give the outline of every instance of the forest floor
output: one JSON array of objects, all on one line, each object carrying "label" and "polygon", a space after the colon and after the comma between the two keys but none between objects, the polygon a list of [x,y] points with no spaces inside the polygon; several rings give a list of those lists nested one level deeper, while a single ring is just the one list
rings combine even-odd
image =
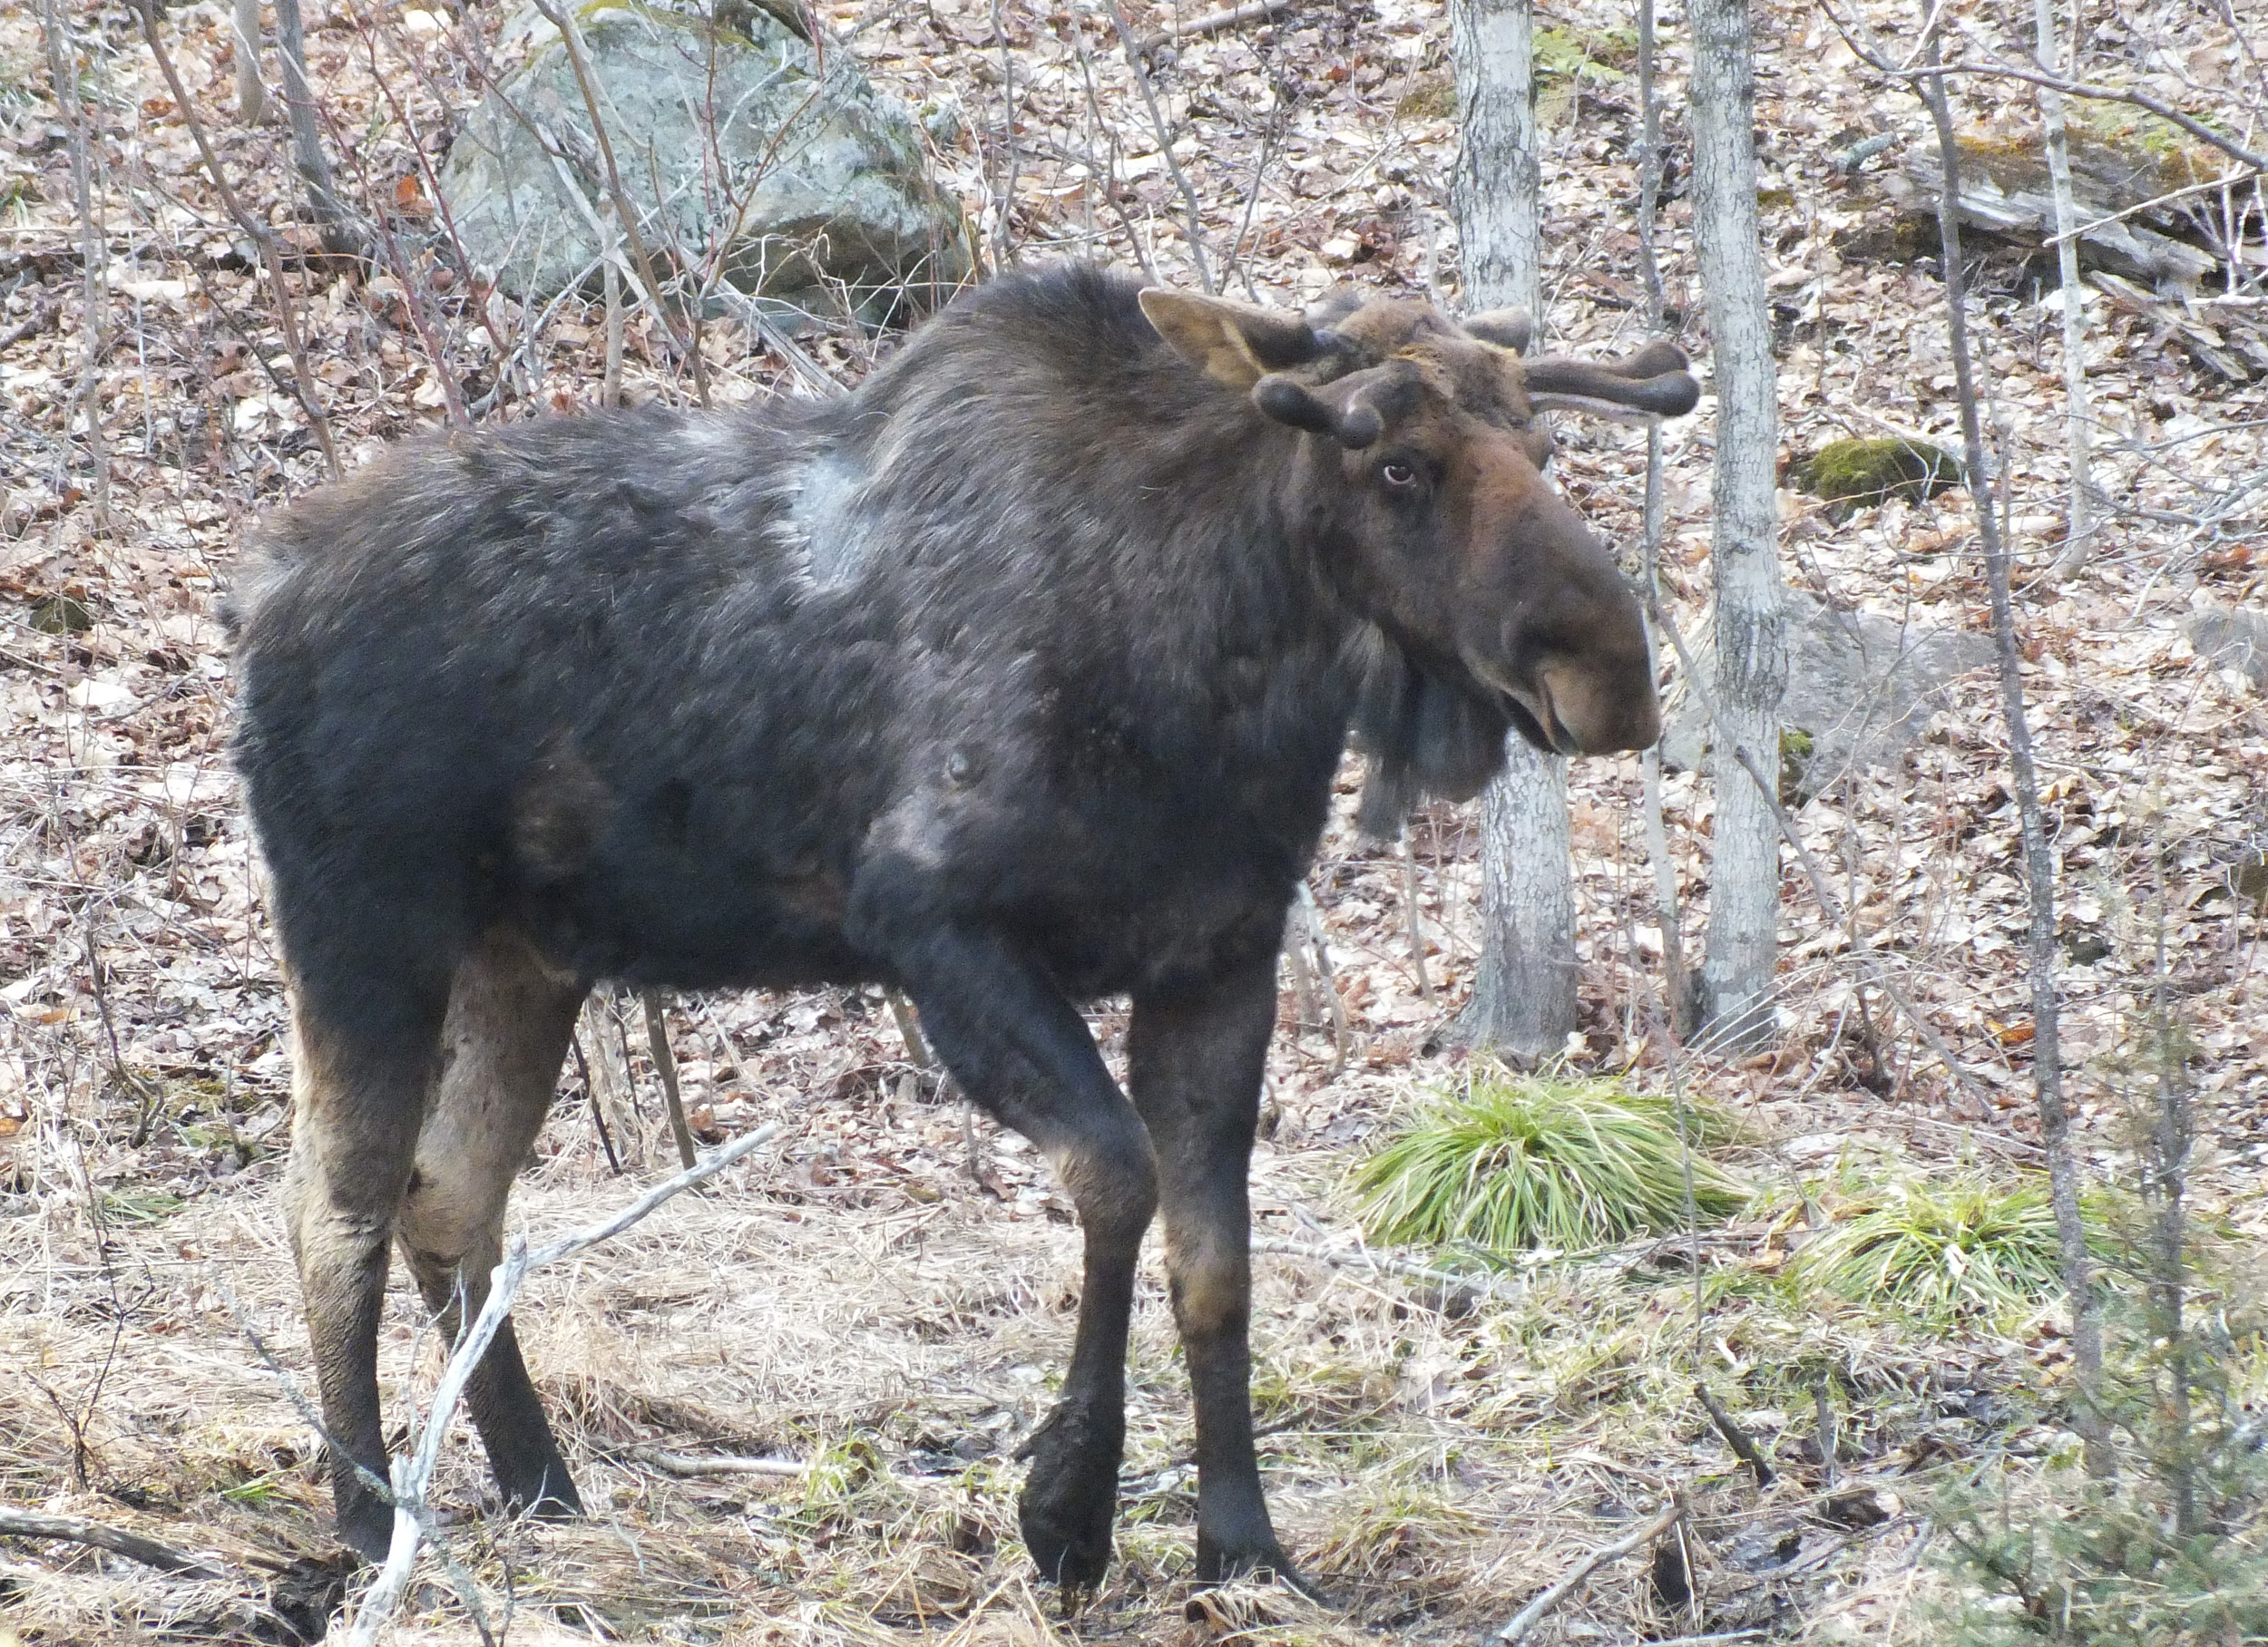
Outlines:
[{"label": "forest floor", "polygon": [[[1842,898],[1963,1070],[1856,989],[1848,937],[1788,860],[1781,977],[1783,1034],[1756,1057],[1676,1048],[1659,1012],[1663,943],[1634,758],[1589,760],[1573,776],[1584,1024],[1568,1067],[1673,1083],[1743,1124],[1727,1160],[1759,1193],[1699,1246],[1540,1255],[1470,1291],[1358,1258],[1346,1172],[1394,1115],[1428,1089],[1455,1085],[1460,1057],[1434,1048],[1471,982],[1478,940],[1475,808],[1428,807],[1412,824],[1407,859],[1352,830],[1353,773],[1312,879],[1347,1034],[1338,1038],[1288,984],[1254,1182],[1264,1470],[1286,1544],[1331,1593],[1238,1593],[1188,1621],[1193,1476],[1188,1406],[1156,1256],[1146,1262],[1135,1331],[1119,1564],[1082,1612],[1065,1617],[1014,1535],[1013,1459],[1067,1354],[1079,1275],[1070,1209],[1022,1143],[937,1098],[878,994],[839,990],[673,1002],[668,1020],[696,1126],[719,1142],[769,1119],[778,1144],[528,1291],[521,1336],[594,1513],[572,1526],[480,1515],[486,1479],[468,1429],[443,1471],[452,1545],[517,1642],[1470,1641],[1677,1493],[1691,1505],[1692,1601],[1643,1560],[1603,1568],[1540,1627],[1536,1641],[1614,1642],[1754,1631],[1754,1640],[1928,1639],[1943,1579],[1924,1557],[1935,1483],[1987,1453],[2033,1462],[2068,1447],[2055,1395],[2069,1326],[2052,1303],[2013,1317],[1924,1321],[1794,1285],[1790,1252],[1902,1176],[2013,1188],[2037,1171],[2023,890],[1999,688],[1988,669],[1955,679],[1895,762],[1847,774],[1795,816]],[[251,244],[200,169],[195,137],[133,18],[118,5],[60,6],[92,134],[99,308],[87,300],[67,132],[36,6],[0,7],[0,1504],[94,1516],[210,1553],[230,1576],[181,1580],[59,1543],[0,1542],[0,1642],[298,1641],[348,1595],[309,1428],[279,1379],[309,1381],[296,1288],[274,1194],[287,1135],[284,1006],[226,752],[230,668],[215,614],[240,544],[264,511],[320,482],[325,466]],[[2058,585],[2035,575],[2060,544],[2066,495],[2058,301],[2036,251],[1978,241],[1973,325],[2024,572],[2018,620],[2061,875],[2064,1051],[2090,1167],[2130,1174],[2125,1123],[2153,1012],[2169,1014],[2201,1108],[2193,1194],[2234,1252],[2268,1234],[2268,710],[2260,679],[2198,657],[2185,625],[2200,607],[2261,605],[2268,569],[2268,387],[2221,345],[2230,328],[2268,328],[2250,298],[2160,303],[2132,288],[2088,287],[2088,385],[2099,478],[2114,507],[2086,568]],[[439,424],[455,391],[495,418],[594,403],[604,326],[593,303],[543,315],[467,288],[432,251],[431,170],[474,94],[475,33],[493,45],[504,9],[308,0],[308,58],[352,198],[376,206],[406,258],[367,279],[326,262],[296,220],[282,130],[234,122],[228,8],[178,6],[159,24],[194,112],[247,209],[279,227],[308,357],[347,463]],[[1456,300],[1458,151],[1444,9],[1410,0],[1305,4],[1181,43],[1152,66],[1210,266],[1228,289],[1295,304],[1340,284]],[[1890,195],[1897,149],[1850,175],[1837,157],[1875,132],[1928,143],[1926,116],[1905,88],[1871,74],[1824,7],[1756,6],[1763,223],[1779,337],[1783,459],[1843,434],[1911,434],[1958,448],[1934,229],[1920,236]],[[817,15],[877,80],[935,118],[934,162],[992,254],[1085,257],[1193,277],[1184,200],[1104,7],[848,0]],[[1546,321],[1552,348],[1609,354],[1644,336],[1629,17],[1600,0],[1542,9]],[[1911,632],[1986,627],[1986,597],[1967,492],[1839,517],[1782,493],[1786,581]],[[2243,127],[2257,147],[2268,11],[2140,0],[2089,34],[2089,73]],[[673,1166],[640,1033],[609,1143],[572,1069],[514,1204],[533,1234],[560,1231]],[[1706,630],[1712,406],[1664,429],[1669,603],[1686,633]],[[1670,187],[1660,256],[1673,324],[1706,371],[1682,117],[1686,36],[1678,9],[1664,18]],[[1635,540],[1646,453],[1642,433],[1566,425],[1557,482],[1610,538]],[[1674,773],[1664,788],[1688,955],[1706,911],[1711,784]],[[390,1411],[406,1424],[441,1364],[419,1311],[397,1290],[380,1350]],[[712,399],[794,392],[796,373],[727,320],[709,328]],[[647,317],[634,316],[630,398],[686,401],[689,381]],[[1693,1395],[1704,1377],[1782,1467],[1769,1488],[1740,1469]],[[2018,89],[1970,83],[1956,99],[1967,130],[2009,139],[2028,128]],[[655,1452],[760,1455],[803,1464],[797,1476],[676,1476]],[[437,1573],[392,1640],[475,1637]],[[496,339],[533,334],[545,385],[533,402],[496,385]],[[888,341],[826,332],[797,346],[854,378]],[[2234,1340],[2244,1392],[2268,1391],[2257,1334]],[[1850,12],[1887,39],[1911,38],[1911,7]],[[83,409],[99,407],[108,487],[96,484]],[[1136,33],[1203,10],[1128,5]]]}]

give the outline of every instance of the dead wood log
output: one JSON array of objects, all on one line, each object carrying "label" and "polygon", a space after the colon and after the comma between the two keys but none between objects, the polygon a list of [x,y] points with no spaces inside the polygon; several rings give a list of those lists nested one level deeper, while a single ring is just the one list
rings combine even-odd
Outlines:
[{"label": "dead wood log", "polygon": [[165,1573],[196,1579],[221,1579],[228,1575],[210,1561],[151,1538],[76,1516],[34,1512],[0,1506],[0,1535],[57,1540],[80,1544],[119,1554]]},{"label": "dead wood log", "polygon": [[[2096,267],[2165,289],[2190,290],[2220,265],[2215,255],[2175,237],[2183,197],[2212,186],[2216,178],[2199,170],[2184,151],[2169,158],[2140,143],[2112,143],[2075,136],[2069,144],[2072,187],[2083,257]],[[1964,227],[2045,246],[2057,235],[2053,184],[2044,148],[2040,143],[1970,136],[1961,138],[1960,216]],[[1933,146],[1907,146],[1888,180],[1889,193],[1901,207],[1934,215],[1942,186]]]},{"label": "dead wood log", "polygon": [[1134,42],[1136,51],[1147,56],[1177,41],[1229,30],[1252,23],[1266,20],[1292,8],[1293,0],[1250,0],[1250,3],[1206,14],[1180,24],[1143,35]]}]

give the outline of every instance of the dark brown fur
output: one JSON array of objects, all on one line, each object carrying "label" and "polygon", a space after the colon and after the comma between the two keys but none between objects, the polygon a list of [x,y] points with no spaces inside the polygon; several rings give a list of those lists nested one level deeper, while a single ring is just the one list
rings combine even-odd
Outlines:
[{"label": "dark brown fur", "polygon": [[[386,1472],[373,1357],[389,1240],[400,1242],[425,1301],[455,1322],[484,1291],[512,1175],[541,1119],[580,999],[596,979],[697,989],[882,980],[905,989],[963,1088],[1047,1153],[1082,1216],[1088,1279],[1062,1402],[1031,1442],[1023,1532],[1050,1577],[1091,1584],[1107,1564],[1121,1440],[1125,1337],[1138,1244],[1158,1208],[1198,1407],[1199,1575],[1286,1564],[1260,1493],[1249,1420],[1246,1183],[1285,911],[1315,847],[1351,721],[1374,752],[1389,806],[1427,791],[1469,794],[1500,764],[1506,727],[1562,751],[1640,746],[1658,724],[1639,614],[1604,551],[1540,477],[1546,404],[1684,411],[1696,393],[1673,350],[1618,369],[1518,359],[1525,326],[1493,317],[1471,336],[1423,304],[1343,307],[1334,326],[1070,270],[1002,280],[952,307],[846,401],[714,417],[659,412],[526,424],[408,445],[280,516],[248,564],[236,604],[243,711],[237,746],[292,986],[298,1057],[288,1210],[308,1300],[345,1536],[369,1554],[385,1547],[388,1514],[348,1466]],[[508,1497],[554,1513],[578,1501],[510,1334],[485,1359],[470,1405]],[[1111,993],[1132,997],[1129,1088],[1109,1077],[1076,1005]]]}]

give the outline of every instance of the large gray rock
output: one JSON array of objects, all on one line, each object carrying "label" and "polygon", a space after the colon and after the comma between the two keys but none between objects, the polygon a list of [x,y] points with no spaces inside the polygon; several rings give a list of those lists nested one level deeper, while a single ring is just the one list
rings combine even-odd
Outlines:
[{"label": "large gray rock", "polygon": [[[932,307],[972,268],[967,227],[958,208],[925,174],[920,131],[902,103],[873,88],[840,46],[820,53],[771,13],[746,4],[718,7],[715,18],[635,0],[559,0],[574,6],[621,186],[640,217],[640,231],[650,253],[697,269],[718,253],[733,286],[823,313],[850,307],[873,321],[904,304]],[[511,291],[543,298],[592,278],[599,267],[611,191],[587,102],[560,32],[531,5],[505,25],[504,44],[528,43],[526,60],[474,110],[451,150],[440,190],[468,253]]]},{"label": "large gray rock", "polygon": [[[1806,800],[1856,767],[1892,763],[1918,738],[1940,689],[1948,680],[1993,661],[1989,638],[1960,629],[1918,628],[1870,613],[1840,611],[1803,590],[1784,592],[1789,677],[1783,706],[1782,787]],[[1661,746],[1664,763],[1674,769],[1700,767],[1712,738],[1701,696],[1681,679],[1669,693]],[[1706,641],[1696,648],[1696,663],[1714,694],[1714,653]]]},{"label": "large gray rock", "polygon": [[2195,610],[2185,622],[2185,631],[2195,653],[2214,668],[2233,669],[2245,676],[2254,687],[2268,693],[2268,614],[2241,607],[2207,606]]}]

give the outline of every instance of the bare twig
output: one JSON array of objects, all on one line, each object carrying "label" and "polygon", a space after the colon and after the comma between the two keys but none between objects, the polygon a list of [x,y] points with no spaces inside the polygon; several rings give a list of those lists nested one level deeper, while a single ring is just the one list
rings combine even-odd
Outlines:
[{"label": "bare twig", "polygon": [[1822,3],[1823,9],[1853,51],[1875,71],[1886,76],[1911,82],[1942,83],[1948,77],[1961,76],[2017,81],[2087,101],[2125,103],[2157,116],[2257,172],[2268,172],[2268,156],[2246,148],[2170,104],[2145,92],[2072,80],[2038,66],[2024,68],[2004,63],[1928,63],[1915,68],[1894,63],[1870,45],[1832,5]]},{"label": "bare twig", "polygon": [[279,322],[293,367],[297,390],[324,454],[331,479],[343,473],[327,414],[317,389],[290,295],[284,283],[280,255],[270,226],[249,211],[232,189],[194,109],[191,95],[163,43],[158,27],[159,0],[139,0],[137,7],[142,31],[194,141],[206,171],[232,221],[259,249]]},{"label": "bare twig", "polygon": [[930,1067],[934,1062],[934,1055],[922,1030],[917,1015],[910,1000],[896,988],[885,988],[885,994],[889,1009],[905,1047],[909,1061],[920,1067]]},{"label": "bare twig", "polygon": [[328,161],[322,147],[318,107],[307,76],[299,0],[274,0],[284,96],[289,118],[294,165],[307,189],[309,207],[326,251],[337,255],[363,258],[367,252],[348,213],[336,193]]},{"label": "bare twig", "polygon": [[1345,1067],[1352,1037],[1344,999],[1340,994],[1329,952],[1323,917],[1311,887],[1303,879],[1295,897],[1295,912],[1312,954],[1324,1003],[1328,1013],[1334,1039],[1334,1057],[1325,1078],[1334,1080]]},{"label": "bare twig", "polygon": [[1823,1486],[1832,1491],[1836,1483],[1839,1446],[1839,1427],[1833,1403],[1829,1376],[1823,1370],[1815,1377],[1813,1389],[1818,1446],[1822,1461]]},{"label": "bare twig", "polygon": [[1185,203],[1190,252],[1202,290],[1209,296],[1215,289],[1205,252],[1200,209],[1195,193],[1174,152],[1172,132],[1163,114],[1140,49],[1116,0],[1101,0],[1126,53],[1129,66],[1149,113],[1166,166]]},{"label": "bare twig", "polygon": [[676,349],[689,357],[698,402],[706,406],[709,398],[704,360],[696,344],[682,335],[663,299],[661,286],[638,226],[638,217],[622,184],[583,38],[572,7],[562,8],[551,0],[533,0],[538,12],[559,29],[592,127],[592,135],[604,171],[604,180],[618,227],[627,246],[643,293]]},{"label": "bare twig", "polygon": [[[82,328],[83,356],[79,381],[73,394],[73,407],[83,406],[93,500],[97,520],[105,532],[111,530],[109,458],[103,424],[101,366],[110,328],[105,274],[108,247],[94,224],[92,188],[93,152],[83,103],[78,93],[76,59],[54,0],[42,0],[46,46],[56,103],[65,118],[74,200],[82,245],[84,315]],[[66,412],[65,439],[71,414]]]},{"label": "bare twig", "polygon": [[683,1168],[694,1168],[699,1156],[689,1128],[682,1099],[678,1065],[669,1040],[664,1004],[659,990],[648,989],[641,993],[648,1033],[649,1049],[662,1089],[666,1114]]},{"label": "bare twig", "polygon": [[144,1536],[72,1515],[34,1512],[0,1506],[0,1535],[66,1541],[108,1551],[166,1573],[197,1579],[222,1579],[228,1574],[205,1558]]},{"label": "bare twig", "polygon": [[657,1185],[608,1218],[532,1252],[523,1237],[514,1236],[492,1275],[490,1291],[481,1311],[462,1335],[439,1381],[415,1452],[394,1461],[392,1495],[396,1515],[389,1556],[357,1611],[349,1647],[371,1647],[407,1589],[420,1545],[429,1535],[426,1496],[452,1418],[470,1378],[499,1330],[527,1274],[575,1256],[631,1227],[673,1196],[709,1178],[771,1140],[779,1131],[778,1124],[767,1124],[699,1163]]},{"label": "bare twig", "polygon": [[[1747,772],[1776,820],[1781,834],[1794,849],[1827,921],[1840,928],[1864,977],[1882,989],[1958,1084],[1980,1101],[1989,1101],[1984,1088],[1951,1050],[1882,963],[1867,935],[1857,925],[1855,909],[1845,909],[1779,797],[1775,781],[1759,765],[1753,753],[1728,741],[1744,770]],[[1647,594],[1647,609],[1657,630],[1671,641],[1690,689],[1700,697],[1705,712],[1725,736],[1716,707],[1681,633],[1657,595]]]},{"label": "bare twig", "polygon": [[1017,88],[1014,74],[1014,57],[1004,24],[1002,0],[991,0],[990,21],[999,47],[1002,80],[1003,171],[1001,201],[995,225],[994,264],[1004,268],[1012,263],[1015,252],[1012,220],[1019,167],[1019,151],[1016,139]]},{"label": "bare twig", "polygon": [[1295,0],[1252,0],[1247,4],[1211,12],[1142,36],[1132,46],[1136,52],[1146,56],[1176,41],[1222,32],[1268,19],[1292,8]]},{"label": "bare twig", "polygon": [[24,320],[0,333],[0,350],[5,350],[43,330],[55,319],[59,307],[52,301],[35,301],[31,314]]},{"label": "bare twig", "polygon": [[1684,1511],[1675,1501],[1618,1539],[1587,1554],[1563,1576],[1520,1611],[1504,1627],[1487,1640],[1502,1647],[1516,1647],[1542,1619],[1564,1601],[1598,1567],[1628,1555],[1656,1538],[1679,1520]]},{"label": "bare twig", "polygon": [[[2039,796],[2011,599],[2009,551],[1992,506],[1992,476],[1987,472],[1966,316],[1965,278],[1959,219],[1959,151],[1943,79],[1923,79],[1917,89],[1931,114],[1939,143],[1945,203],[1939,214],[1950,340],[1971,495],[1986,559],[1993,631],[2019,820],[2029,906],[2028,970],[2033,1006],[2032,1064],[2036,1096],[2058,1234],[2062,1272],[2073,1314],[2073,1357],[2078,1396],[2075,1418],[2090,1476],[2109,1476],[2113,1464],[2108,1430],[2101,1412],[2101,1344],[2095,1282],[2079,1207],[2079,1170],[2069,1142],[2069,1117],[2062,1086],[2056,964],[2055,864]],[[1934,64],[1939,48],[1933,32],[1922,42],[1924,64]]]},{"label": "bare twig", "polygon": [[1425,956],[1425,939],[1421,918],[1419,878],[1413,853],[1405,828],[1396,844],[1401,861],[1403,899],[1407,937],[1421,1001],[1431,1003],[1433,997]]},{"label": "bare twig", "polygon": [[1754,1474],[1759,1488],[1769,1486],[1774,1474],[1755,1445],[1703,1382],[1696,1381],[1695,1392],[1713,1423],[1735,1455]]},{"label": "bare twig", "polygon": [[592,1118],[605,1157],[613,1174],[621,1177],[623,1169],[610,1132],[599,1093],[580,1033],[571,1036],[571,1048],[584,1087]]}]

